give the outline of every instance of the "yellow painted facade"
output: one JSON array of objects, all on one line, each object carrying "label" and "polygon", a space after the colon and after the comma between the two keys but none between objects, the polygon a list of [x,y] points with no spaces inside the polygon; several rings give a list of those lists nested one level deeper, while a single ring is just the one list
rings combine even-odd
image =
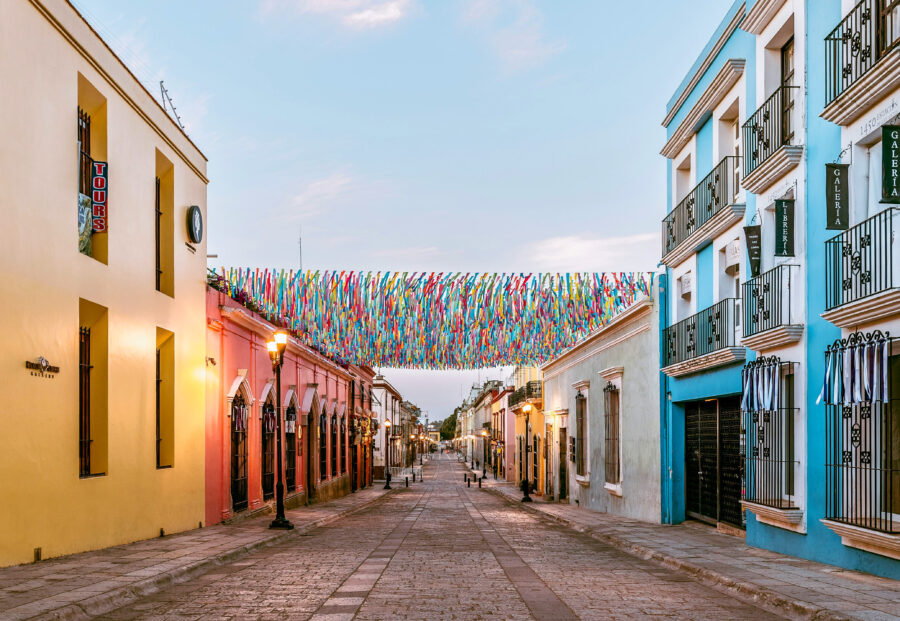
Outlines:
[{"label": "yellow painted facade", "polygon": [[[0,440],[0,493],[5,509],[0,514],[0,566],[33,561],[38,547],[43,558],[109,546],[197,527],[204,518],[205,280],[206,242],[189,245],[186,221],[188,206],[198,205],[206,222],[206,159],[73,8],[63,0],[5,0],[0,3],[0,73],[3,77],[0,117],[4,119],[4,146],[0,151],[4,242],[0,246],[0,262],[5,302],[0,318],[4,402]],[[93,235],[93,257],[80,253],[77,219],[79,177],[78,108],[89,113],[94,124],[90,157],[108,162],[108,233]],[[91,328],[91,476],[80,476],[79,443],[79,327]],[[155,178],[162,177],[162,283],[156,290]],[[161,448],[158,468],[156,420],[156,349],[160,349],[163,382]],[[52,375],[25,366],[41,356],[60,371]]]},{"label": "yellow painted facade", "polygon": [[[542,398],[529,398],[514,405],[509,405],[515,414],[515,444],[513,448],[516,462],[516,483],[521,484],[522,474],[527,467],[528,480],[533,484],[532,493],[543,494],[545,487],[545,466],[544,455],[545,419]],[[542,373],[538,367],[516,367],[512,379],[516,390],[525,388],[529,382],[542,383]],[[527,440],[527,448],[523,443]]]}]

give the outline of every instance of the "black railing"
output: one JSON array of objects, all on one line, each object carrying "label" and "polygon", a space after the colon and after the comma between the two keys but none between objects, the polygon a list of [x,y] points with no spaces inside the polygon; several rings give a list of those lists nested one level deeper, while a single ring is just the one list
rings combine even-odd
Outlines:
[{"label": "black railing", "polygon": [[520,404],[525,402],[526,398],[525,393],[525,386],[522,386],[514,391],[510,396],[508,400],[509,407],[515,407]]},{"label": "black railing", "polygon": [[663,220],[663,256],[674,250],[693,233],[726,206],[737,202],[739,190],[736,172],[739,158],[735,156],[727,156],[717,164],[709,174],[689,192]]},{"label": "black railing", "polygon": [[262,487],[263,499],[266,500],[274,496],[275,463],[275,439],[276,422],[275,408],[273,402],[266,402],[263,408],[261,426],[261,448],[262,470]]},{"label": "black railing", "polygon": [[[745,440],[743,444],[745,467],[743,499],[749,502],[780,509],[796,508],[795,497],[795,469],[798,463],[795,455],[794,423],[795,419],[794,370],[796,363],[781,361],[778,357],[759,358],[745,366],[743,372],[745,397],[747,392],[755,390],[759,386],[768,386],[773,395],[766,403],[764,399],[745,398],[745,405],[742,411]],[[774,382],[778,382],[778,390],[774,391]]]},{"label": "black railing", "polygon": [[896,237],[894,228],[900,223],[899,208],[889,208],[826,241],[826,310],[865,298],[898,286],[894,281],[894,261],[900,259],[900,255],[893,252],[893,244]]},{"label": "black railing", "polygon": [[296,436],[297,422],[296,407],[292,405],[287,408],[285,415],[285,484],[287,491],[293,491],[296,487],[297,434]]},{"label": "black railing", "polygon": [[796,94],[800,91],[798,86],[781,86],[753,113],[743,126],[744,178],[748,176],[783,146],[794,144],[794,106]]},{"label": "black railing", "polygon": [[77,134],[79,150],[79,172],[78,185],[79,193],[91,197],[92,160],[90,156],[91,150],[91,117],[79,107],[77,111]]},{"label": "black railing", "polygon": [[156,275],[156,290],[161,292],[162,264],[161,227],[162,221],[161,198],[161,181],[159,177],[155,177],[155,255],[156,267],[155,271]]},{"label": "black railing", "polygon": [[795,322],[791,300],[793,284],[799,285],[799,265],[779,265],[742,284],[743,336],[750,336],[774,328]]},{"label": "black railing", "polygon": [[900,472],[900,397],[894,389],[895,374],[900,371],[897,367],[900,357],[888,357],[893,340],[889,335],[877,331],[869,334],[854,333],[832,344],[826,352],[826,367],[830,362],[840,365],[847,356],[862,366],[863,378],[873,371],[873,380],[880,374],[882,382],[865,382],[863,386],[835,384],[837,377],[826,388],[826,450],[825,459],[826,519],[886,533],[900,533]]},{"label": "black railing", "polygon": [[735,334],[738,316],[738,299],[727,298],[663,330],[663,367],[683,362],[723,349],[736,346]]},{"label": "black railing", "polygon": [[826,106],[832,102],[861,78],[879,61],[900,43],[900,0],[861,0],[825,39],[826,65]]},{"label": "black railing", "polygon": [[508,399],[508,403],[509,407],[515,407],[529,400],[538,400],[542,399],[542,382],[538,380],[532,380],[514,391]]},{"label": "black railing", "polygon": [[79,475],[83,477],[91,476],[91,407],[90,374],[92,367],[90,349],[90,328],[80,326],[79,359]]},{"label": "black railing", "polygon": [[619,405],[619,388],[609,381],[604,390],[605,402],[604,420],[605,424],[605,482],[612,484],[617,484],[621,482],[620,446],[619,435],[620,422]]},{"label": "black railing", "polygon": [[242,394],[237,394],[232,402],[231,413],[231,484],[232,509],[234,513],[248,508],[248,474],[247,425],[249,421],[249,411]]}]

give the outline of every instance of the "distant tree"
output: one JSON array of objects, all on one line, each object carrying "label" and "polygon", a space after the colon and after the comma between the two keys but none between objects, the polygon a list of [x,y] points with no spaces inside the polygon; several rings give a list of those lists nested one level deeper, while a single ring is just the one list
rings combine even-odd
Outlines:
[{"label": "distant tree", "polygon": [[457,416],[455,412],[454,414],[444,420],[441,425],[440,430],[440,435],[442,440],[449,440],[453,438],[456,432],[456,426]]}]

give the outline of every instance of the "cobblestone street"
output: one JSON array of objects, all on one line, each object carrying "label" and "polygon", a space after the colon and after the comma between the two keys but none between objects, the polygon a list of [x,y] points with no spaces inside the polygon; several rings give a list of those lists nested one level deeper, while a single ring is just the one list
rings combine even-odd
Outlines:
[{"label": "cobblestone street", "polygon": [[505,500],[464,483],[462,466],[446,455],[425,466],[426,481],[399,490],[363,510],[305,534],[294,537],[106,615],[105,619],[215,619],[236,618],[341,620],[346,619],[619,619],[658,616],[698,619],[774,618],[767,612],[696,582],[683,575],[631,556],[574,531],[550,523]]}]

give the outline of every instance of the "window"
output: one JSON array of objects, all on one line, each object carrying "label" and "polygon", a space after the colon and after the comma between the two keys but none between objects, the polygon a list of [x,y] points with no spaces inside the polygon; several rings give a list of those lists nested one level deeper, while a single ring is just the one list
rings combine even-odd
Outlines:
[{"label": "window", "polygon": [[276,415],[274,403],[270,394],[262,409],[261,434],[262,485],[263,499],[267,500],[274,496],[275,461],[275,449]]},{"label": "window", "polygon": [[532,472],[531,474],[534,487],[537,489],[539,480],[540,448],[540,440],[538,435],[534,433],[532,444]]},{"label": "window", "polygon": [[239,392],[232,401],[231,410],[231,485],[232,511],[236,512],[246,509],[248,505],[247,465],[247,451],[246,432],[249,419],[249,412],[243,392]]},{"label": "window", "polygon": [[319,426],[319,455],[320,479],[325,480],[327,476],[327,417],[324,412],[320,415]]},{"label": "window", "polygon": [[579,391],[576,396],[576,425],[575,448],[576,476],[587,476],[585,449],[586,429],[586,397]]},{"label": "window", "polygon": [[158,327],[156,331],[156,468],[172,468],[174,460],[174,362],[174,333]]},{"label": "window", "polygon": [[83,478],[105,474],[107,466],[108,444],[107,426],[108,414],[108,315],[106,308],[83,299],[79,303],[79,476]]},{"label": "window", "polygon": [[605,410],[604,414],[605,424],[605,482],[612,484],[617,484],[621,482],[620,444],[620,393],[618,387],[609,381],[604,391]]},{"label": "window", "polygon": [[[788,88],[784,90],[782,105],[782,144],[791,144],[794,136],[793,114],[794,110],[794,89]],[[788,87],[794,86],[794,41],[792,36],[788,41],[781,49],[781,86]]]},{"label": "window", "polygon": [[156,290],[169,296],[174,296],[174,165],[157,149],[156,154],[155,198],[154,218],[155,222],[155,270]]},{"label": "window", "polygon": [[[108,179],[106,143],[106,98],[83,76],[79,73],[76,116],[77,128],[78,179],[77,204],[78,248],[80,253],[93,258],[102,263],[107,264],[107,240],[109,199],[106,183]],[[94,190],[99,190],[96,202]],[[100,173],[97,180],[94,179],[95,173]]]},{"label": "window", "polygon": [[[339,443],[342,449],[344,448],[344,444],[346,440],[346,416],[341,418],[340,425],[340,430]],[[346,455],[344,455],[343,458],[339,457],[340,466],[341,474],[346,473],[347,469],[347,463]]]},{"label": "window", "polygon": [[339,449],[338,434],[338,428],[336,415],[332,415],[331,422],[331,468],[332,476],[337,476],[338,472],[337,466]]},{"label": "window", "polygon": [[285,484],[288,491],[292,491],[296,489],[297,434],[297,422],[296,407],[293,401],[286,410],[285,415]]}]

